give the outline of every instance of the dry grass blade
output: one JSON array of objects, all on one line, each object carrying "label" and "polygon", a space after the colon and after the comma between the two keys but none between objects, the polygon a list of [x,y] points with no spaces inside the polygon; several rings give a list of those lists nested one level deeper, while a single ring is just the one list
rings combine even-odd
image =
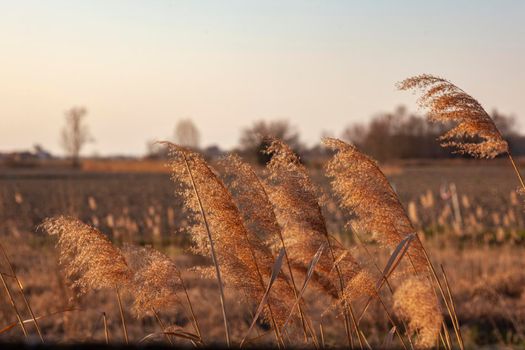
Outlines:
[{"label": "dry grass blade", "polygon": [[[48,314],[37,316],[36,319],[39,320],[46,318],[51,316],[60,315],[67,312],[78,311],[86,311],[83,309],[76,308],[73,308],[69,309],[58,311],[53,312]],[[0,334],[7,332],[15,327],[21,323],[17,321],[10,324],[1,329],[0,330]],[[23,324],[28,324],[33,322],[33,318],[29,319],[27,319],[20,322]]]},{"label": "dry grass blade", "polygon": [[143,343],[155,337],[160,336],[172,336],[191,341],[193,343],[200,343],[200,338],[198,335],[180,330],[170,330],[168,331],[151,333],[147,335],[140,339],[138,343]]},{"label": "dry grass blade", "polygon": [[314,270],[320,259],[325,248],[326,248],[326,244],[324,242],[318,249],[314,255],[308,266],[304,282],[299,292],[298,297],[292,307],[290,313],[286,319],[281,329],[281,334],[283,334],[286,328],[286,327],[292,316],[295,308],[299,303],[314,273]]},{"label": "dry grass blade", "polygon": [[28,335],[28,334],[23,321],[22,320],[21,314],[19,312],[8,285],[4,277],[3,273],[0,272],[0,278],[1,280],[7,295],[12,308],[18,320],[18,324],[19,324],[25,337],[29,336]]},{"label": "dry grass blade", "polygon": [[0,250],[2,250],[3,255],[6,262],[11,272],[13,278],[16,280],[19,291],[23,299],[27,309],[31,316],[36,329],[42,343],[44,343],[44,339],[39,325],[31,306],[26,296],[25,295],[23,286],[17,275],[5,249],[0,242]]},{"label": "dry grass blade", "polygon": [[[394,271],[401,261],[408,249],[410,244],[416,235],[409,235],[402,240],[398,245],[389,258],[386,265],[382,272],[382,275],[380,279],[376,284],[376,289],[378,294],[382,287],[388,280],[390,276]],[[373,296],[370,296],[365,304],[363,310],[358,318],[359,323],[367,310],[369,305],[372,300]]]},{"label": "dry grass blade", "polygon": [[274,283],[277,279],[281,270],[281,268],[284,256],[284,249],[281,250],[274,264],[272,271],[271,277],[262,299],[257,309],[249,328],[240,344],[241,348],[246,339],[249,335],[260,315],[263,310],[264,306],[266,303],[269,296],[270,291]]},{"label": "dry grass blade", "polygon": [[109,344],[110,339],[109,337],[109,333],[107,321],[107,317],[105,312],[103,312],[102,315],[103,320],[104,332],[105,340],[106,344]]},{"label": "dry grass blade", "polygon": [[462,349],[464,348],[463,338],[461,333],[460,331],[460,327],[456,310],[454,299],[452,295],[447,275],[443,266],[444,265],[440,265],[444,279],[447,292],[447,295],[449,299],[451,311],[451,318],[453,323],[454,321],[455,325],[455,329],[457,330],[458,340]]},{"label": "dry grass blade", "polygon": [[396,326],[393,326],[386,335],[384,340],[382,346],[383,349],[387,349],[391,347],[393,342],[394,335],[396,332]]}]

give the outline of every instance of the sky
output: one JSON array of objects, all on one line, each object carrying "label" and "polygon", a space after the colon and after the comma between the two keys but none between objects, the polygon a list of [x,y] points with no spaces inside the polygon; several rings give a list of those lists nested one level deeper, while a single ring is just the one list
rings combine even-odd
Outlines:
[{"label": "sky", "polygon": [[435,74],[449,79],[477,98],[488,111],[496,108],[501,112],[514,115],[525,131],[525,82],[525,1],[452,0],[288,1],[169,1],[165,0],[15,1],[0,0],[0,151],[27,149],[36,143],[61,155],[59,136],[66,110],[73,106],[84,106],[89,110],[86,121],[96,142],[86,147],[85,153],[139,155],[145,153],[147,141],[170,139],[178,119],[191,118],[200,130],[203,146],[217,144],[225,149],[237,145],[241,130],[257,120],[288,119],[308,145],[314,144],[324,132],[338,136],[349,123],[365,122],[378,113],[394,110],[400,103],[415,111],[415,95],[395,90],[395,83],[407,77],[423,73]]}]

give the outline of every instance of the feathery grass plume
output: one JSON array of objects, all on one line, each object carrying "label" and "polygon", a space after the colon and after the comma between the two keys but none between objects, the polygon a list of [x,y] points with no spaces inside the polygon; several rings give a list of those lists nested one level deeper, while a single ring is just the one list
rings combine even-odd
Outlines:
[{"label": "feathery grass plume", "polygon": [[[203,209],[206,215],[208,224],[217,252],[217,259],[226,283],[244,292],[249,296],[255,305],[261,300],[272,271],[273,257],[270,251],[259,238],[246,229],[238,209],[226,187],[211,168],[199,154],[189,150],[173,144],[169,144],[171,157],[172,179],[182,185],[179,191],[194,220],[192,234],[196,247],[196,251],[202,255],[207,255],[209,250],[209,241],[203,237],[203,220],[199,215],[199,205],[191,188],[190,178],[186,168],[185,159],[192,172],[195,185],[198,190]],[[291,302],[286,295],[278,295],[273,290],[268,299],[269,309],[264,313],[267,319],[273,318],[278,326],[284,322]]]},{"label": "feathery grass plume", "polygon": [[[341,205],[352,212],[354,216],[349,222],[352,227],[360,232],[372,234],[373,238],[385,246],[394,249],[406,237],[416,231],[407,216],[405,211],[398,198],[385,176],[379,168],[376,162],[361,152],[354,146],[337,139],[327,138],[323,140],[323,144],[336,152],[326,166],[327,175],[332,178],[331,183],[333,189],[339,198]],[[426,258],[420,241],[416,239],[411,244],[407,253],[416,272],[428,272]]]},{"label": "feathery grass plume", "polygon": [[254,169],[242,160],[238,155],[231,154],[219,161],[221,176],[242,216],[246,228],[254,235],[271,247],[278,251],[280,247],[278,240],[280,229],[271,203],[267,195],[264,185],[255,173]]},{"label": "feathery grass plume", "polygon": [[[288,258],[287,250],[282,233],[275,214],[273,206],[269,199],[267,191],[263,182],[257,175],[252,167],[243,161],[238,155],[230,154],[229,156],[222,159],[219,163],[223,180],[227,186],[243,218],[246,228],[251,232],[251,236],[255,236],[261,239],[269,247],[276,253],[282,248],[286,257],[287,271],[291,283],[284,279],[280,278],[275,283],[273,288],[278,295],[288,298],[293,302],[298,296],[296,281],[294,277],[292,266]],[[302,323],[305,336],[307,332],[306,328],[307,323],[301,302],[298,308]]]},{"label": "feathery grass plume", "polygon": [[[350,315],[360,344],[363,345],[363,340],[351,306],[344,298],[344,288],[362,269],[349,252],[345,251],[343,247],[334,245],[327,231],[325,220],[320,207],[316,186],[312,183],[305,168],[301,163],[299,157],[283,142],[276,138],[269,138],[269,145],[265,151],[272,157],[267,165],[269,194],[270,200],[274,206],[276,215],[279,222],[288,252],[288,256],[294,268],[306,272],[310,257],[314,256],[321,245],[328,244],[328,253],[322,255],[316,267],[312,280],[322,287],[330,295],[342,302],[345,319],[345,327],[350,347],[352,345],[352,340],[350,328]],[[336,273],[330,274],[334,268]]]},{"label": "feathery grass plume", "polygon": [[62,216],[46,219],[41,225],[49,234],[58,236],[59,262],[64,267],[67,277],[73,281],[72,286],[79,290],[79,294],[84,294],[88,289],[97,290],[107,288],[111,289],[125,286],[130,282],[132,274],[122,254],[103,233],[75,218]]},{"label": "feathery grass plume", "polygon": [[147,247],[140,247],[129,245],[125,245],[123,249],[124,256],[133,273],[132,287],[130,291],[134,297],[134,302],[133,309],[139,318],[150,314],[156,310],[166,310],[182,304],[181,300],[177,294],[183,291],[180,271],[171,259],[153,248]]},{"label": "feathery grass plume", "polygon": [[397,85],[400,90],[418,89],[424,93],[418,100],[419,105],[429,110],[429,121],[445,123],[457,123],[453,128],[440,137],[443,147],[454,147],[457,153],[466,154],[479,158],[493,158],[498,155],[509,151],[508,144],[504,139],[491,118],[478,101],[457,86],[445,79],[430,75],[424,74],[406,79]]},{"label": "feathery grass plume", "polygon": [[408,323],[409,332],[417,335],[415,345],[419,348],[431,348],[436,346],[443,319],[440,309],[437,307],[436,296],[429,285],[427,280],[415,277],[411,277],[402,284],[394,293],[394,309],[400,318],[405,319]]},{"label": "feathery grass plume", "polygon": [[119,289],[128,285],[131,279],[132,273],[119,249],[115,248],[107,237],[99,231],[75,218],[60,216],[53,218],[48,218],[42,223],[42,227],[51,235],[58,235],[57,246],[59,250],[59,262],[65,268],[66,276],[73,281],[73,287],[79,289],[79,294],[83,294],[89,289],[114,289],[117,297],[125,342],[129,343],[127,328]]},{"label": "feathery grass plume", "polygon": [[338,287],[337,274],[332,272],[335,265],[339,267],[343,281],[343,287],[349,284],[353,278],[362,271],[361,267],[348,250],[329,236],[319,203],[317,189],[310,179],[305,168],[301,163],[298,156],[284,143],[277,139],[272,139],[267,151],[272,157],[267,167],[269,173],[268,180],[269,195],[277,216],[293,266],[302,270],[309,264],[309,260],[314,255],[319,247],[328,240],[334,257],[329,254],[323,254],[317,266],[316,281],[322,285],[333,297],[338,297]]}]

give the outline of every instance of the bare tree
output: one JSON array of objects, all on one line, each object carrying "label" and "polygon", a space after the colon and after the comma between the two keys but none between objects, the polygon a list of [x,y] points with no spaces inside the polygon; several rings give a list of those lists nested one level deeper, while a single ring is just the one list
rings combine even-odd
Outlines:
[{"label": "bare tree", "polygon": [[268,147],[266,137],[276,137],[282,140],[287,144],[295,151],[299,153],[301,152],[303,147],[299,139],[299,134],[294,127],[291,126],[287,120],[282,120],[268,121],[261,120],[255,122],[251,127],[243,129],[239,142],[239,147],[246,157],[251,158],[255,158],[259,163],[264,164],[268,161],[270,157],[261,151]]},{"label": "bare tree", "polygon": [[80,153],[85,144],[93,140],[92,139],[88,127],[82,122],[88,111],[83,107],[74,107],[65,112],[66,124],[62,130],[61,137],[61,144],[67,155],[72,161],[73,168],[79,167],[80,163],[79,159]]},{"label": "bare tree", "polygon": [[179,145],[195,149],[199,148],[200,138],[200,134],[196,126],[191,119],[183,119],[178,122],[175,128],[175,142]]}]

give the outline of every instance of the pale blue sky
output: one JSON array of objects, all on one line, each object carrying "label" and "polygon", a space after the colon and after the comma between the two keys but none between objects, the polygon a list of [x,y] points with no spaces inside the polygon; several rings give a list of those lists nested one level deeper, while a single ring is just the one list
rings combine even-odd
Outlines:
[{"label": "pale blue sky", "polygon": [[144,152],[146,140],[169,138],[178,119],[191,117],[200,129],[204,145],[216,143],[227,148],[236,145],[242,127],[249,126],[254,120],[285,118],[297,126],[305,141],[311,144],[317,141],[323,130],[337,134],[350,122],[367,120],[376,113],[390,110],[403,103],[414,109],[414,96],[395,90],[394,83],[414,74],[431,73],[447,77],[479,99],[488,110],[496,108],[525,119],[525,56],[525,1],[264,1],[44,1],[0,1],[0,150],[26,148],[37,142],[56,152],[60,152],[58,140],[64,110],[74,105],[84,105],[90,110],[87,120],[97,142],[89,146],[87,152],[139,154]]}]

